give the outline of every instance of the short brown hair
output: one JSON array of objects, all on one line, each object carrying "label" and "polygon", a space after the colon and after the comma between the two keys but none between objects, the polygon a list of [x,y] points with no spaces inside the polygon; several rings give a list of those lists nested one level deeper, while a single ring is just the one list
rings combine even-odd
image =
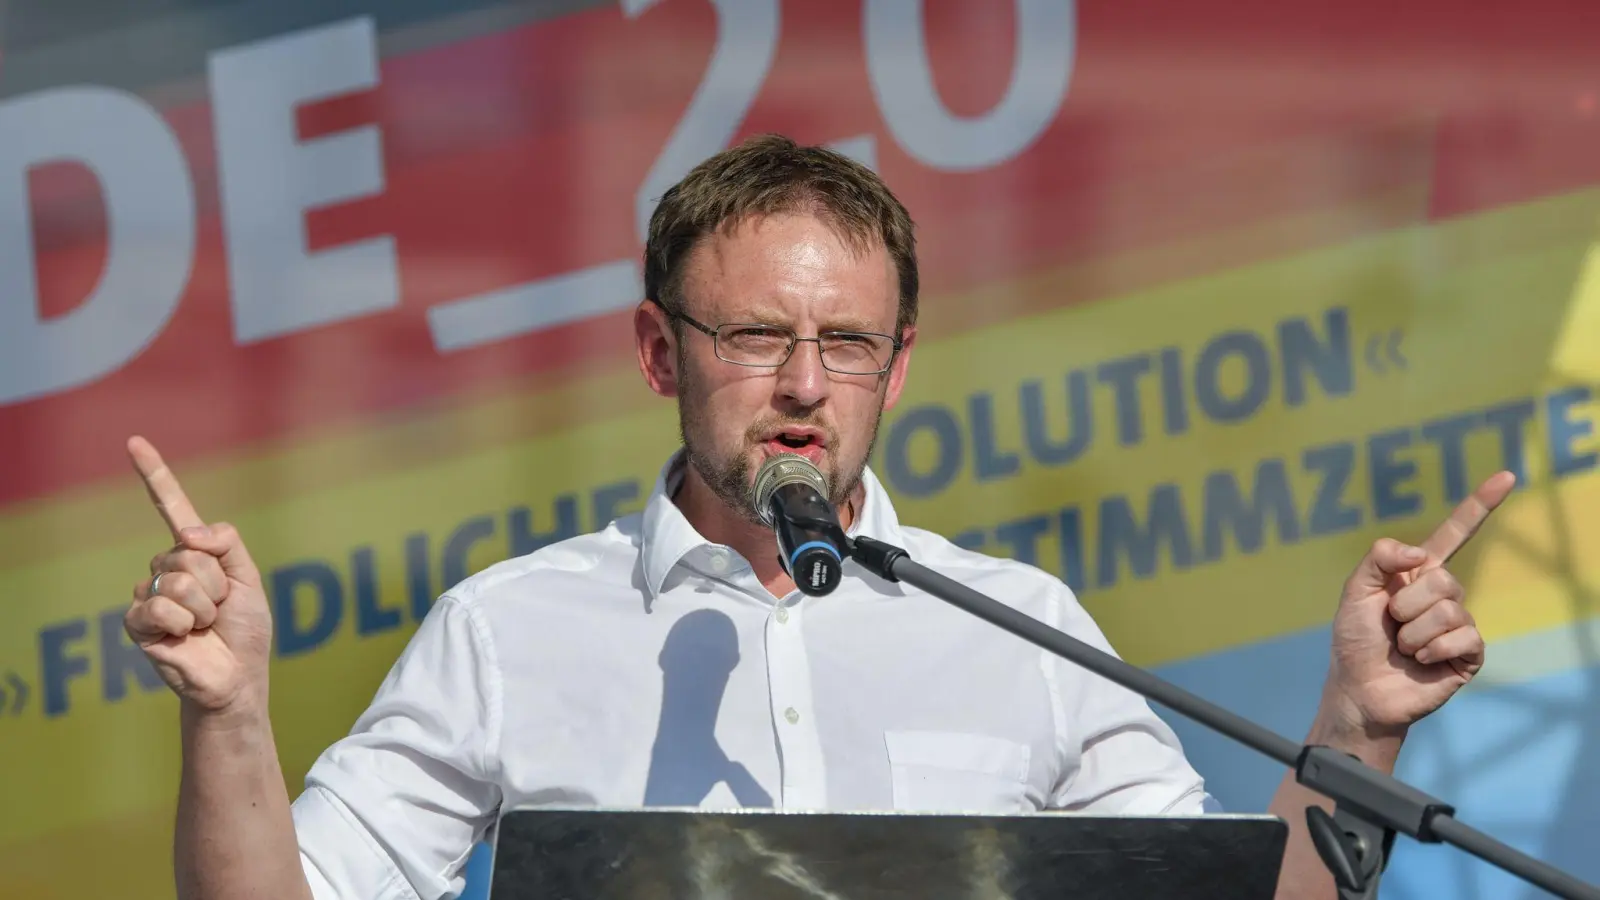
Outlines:
[{"label": "short brown hair", "polygon": [[755,136],[702,162],[662,196],[651,217],[644,255],[645,296],[670,312],[682,312],[681,293],[686,258],[704,237],[720,228],[732,228],[749,217],[779,213],[807,212],[823,218],[859,250],[881,242],[895,264],[900,287],[895,337],[916,321],[919,284],[913,223],[907,211],[875,172],[849,157],[824,147],[802,146],[782,135]]}]

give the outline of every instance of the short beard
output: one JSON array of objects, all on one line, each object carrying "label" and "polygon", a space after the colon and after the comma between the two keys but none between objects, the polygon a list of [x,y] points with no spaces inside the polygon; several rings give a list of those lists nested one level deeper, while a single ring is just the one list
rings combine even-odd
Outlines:
[{"label": "short beard", "polygon": [[[717,498],[749,524],[766,527],[750,496],[754,477],[746,447],[777,426],[785,424],[823,426],[809,417],[791,416],[758,422],[749,428],[741,445],[731,459],[719,459],[714,448],[700,446],[693,436],[708,432],[706,411],[696,378],[680,346],[678,361],[679,425],[687,461]],[[825,464],[838,461],[831,451],[825,451],[824,466],[818,466],[828,489],[829,500],[836,510],[845,508],[858,489],[875,445],[883,411],[881,404],[873,421],[866,453],[850,472],[830,474]],[[837,441],[830,441],[831,447],[837,447]]]}]

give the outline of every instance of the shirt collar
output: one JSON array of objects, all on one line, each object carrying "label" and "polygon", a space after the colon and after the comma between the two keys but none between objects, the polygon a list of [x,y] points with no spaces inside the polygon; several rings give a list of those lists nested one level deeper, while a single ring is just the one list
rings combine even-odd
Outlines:
[{"label": "shirt collar", "polygon": [[[671,571],[691,552],[710,543],[691,525],[672,499],[683,482],[686,460],[681,447],[662,466],[642,514],[641,533],[641,565],[648,596],[654,600]],[[897,515],[885,490],[869,466],[862,473],[863,501],[847,533],[851,536],[865,535],[897,546],[904,546]]]}]

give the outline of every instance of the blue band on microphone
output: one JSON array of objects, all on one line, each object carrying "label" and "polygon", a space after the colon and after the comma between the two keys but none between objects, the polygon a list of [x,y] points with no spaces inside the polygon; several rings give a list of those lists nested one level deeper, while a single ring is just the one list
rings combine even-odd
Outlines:
[{"label": "blue band on microphone", "polygon": [[829,543],[821,541],[810,541],[799,546],[792,552],[790,560],[790,567],[793,568],[800,554],[809,548],[816,547],[820,547],[826,550],[837,560],[843,560],[838,551],[834,546]]}]

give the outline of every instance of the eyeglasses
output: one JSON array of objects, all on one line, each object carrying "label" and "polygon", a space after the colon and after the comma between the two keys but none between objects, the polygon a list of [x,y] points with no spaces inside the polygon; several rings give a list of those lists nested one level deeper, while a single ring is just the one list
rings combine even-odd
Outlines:
[{"label": "eyeglasses", "polygon": [[896,354],[902,349],[902,342],[888,335],[868,332],[826,331],[813,338],[801,338],[790,328],[776,325],[733,323],[710,327],[682,313],[665,310],[670,318],[681,320],[713,338],[716,355],[724,361],[742,366],[775,368],[785,364],[800,341],[817,343],[822,363],[827,370],[846,375],[877,375],[888,371]]}]

